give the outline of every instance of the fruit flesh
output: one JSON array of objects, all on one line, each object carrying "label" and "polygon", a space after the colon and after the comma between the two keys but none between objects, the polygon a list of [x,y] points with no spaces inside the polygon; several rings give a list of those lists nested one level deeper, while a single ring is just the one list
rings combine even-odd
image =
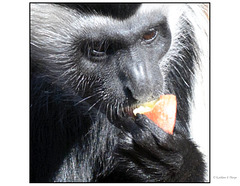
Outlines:
[{"label": "fruit flesh", "polygon": [[176,96],[174,95],[161,95],[159,99],[160,100],[148,102],[133,110],[134,115],[138,114],[137,113],[145,115],[155,123],[166,132],[170,134],[173,134],[176,118],[177,105]]}]

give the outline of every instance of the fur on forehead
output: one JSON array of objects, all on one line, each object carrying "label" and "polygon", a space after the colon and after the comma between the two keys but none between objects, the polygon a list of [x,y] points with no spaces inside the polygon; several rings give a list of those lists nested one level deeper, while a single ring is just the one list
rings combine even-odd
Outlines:
[{"label": "fur on forehead", "polygon": [[[31,32],[33,33],[32,42],[38,45],[46,46],[46,41],[50,42],[49,45],[55,45],[60,43],[67,47],[74,41],[85,39],[91,39],[95,40],[100,38],[104,39],[104,36],[118,38],[129,36],[132,34],[136,34],[147,29],[160,21],[166,17],[171,31],[175,34],[178,34],[179,28],[179,17],[183,14],[187,14],[191,13],[190,9],[195,7],[190,5],[182,4],[142,4],[133,16],[129,17],[128,19],[120,20],[109,17],[96,14],[91,14],[80,13],[77,11],[69,8],[54,4],[33,4],[31,6]],[[193,16],[186,16],[189,18],[193,19]],[[142,24],[135,24],[140,23]]]},{"label": "fur on forehead", "polygon": [[[123,20],[118,20],[111,17],[104,16],[95,14],[90,15],[88,14],[81,14],[75,10],[65,7],[59,5],[51,4],[31,4],[31,22],[33,30],[35,26],[42,26],[39,31],[49,32],[51,36],[52,31],[56,34],[64,36],[67,32],[69,36],[78,37],[88,38],[89,37],[93,39],[106,34],[109,36],[113,35],[113,37],[120,35],[124,36],[126,34],[136,33],[145,28],[151,26],[150,23],[154,24],[158,22],[162,19],[167,16],[168,5],[160,4],[142,4],[135,14],[131,17],[127,19]],[[135,24],[139,21],[144,24]]]}]

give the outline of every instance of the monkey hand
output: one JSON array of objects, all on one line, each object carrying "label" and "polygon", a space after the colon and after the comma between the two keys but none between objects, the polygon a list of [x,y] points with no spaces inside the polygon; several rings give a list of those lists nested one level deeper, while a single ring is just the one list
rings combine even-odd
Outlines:
[{"label": "monkey hand", "polygon": [[136,119],[130,117],[126,118],[121,118],[121,124],[122,132],[119,141],[119,146],[117,151],[117,155],[120,156],[119,169],[121,171],[128,175],[133,181],[139,182],[139,180],[143,182],[163,182],[161,181],[170,182],[196,182],[203,180],[203,176],[204,169],[202,161],[203,161],[202,156],[193,142],[188,139],[185,135],[181,134],[176,131],[173,135],[167,133],[159,127],[144,115],[140,114],[137,114]]}]

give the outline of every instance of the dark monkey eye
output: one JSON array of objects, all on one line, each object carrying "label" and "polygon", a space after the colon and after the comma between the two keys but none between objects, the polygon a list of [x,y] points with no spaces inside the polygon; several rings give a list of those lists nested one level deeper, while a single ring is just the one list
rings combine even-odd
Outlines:
[{"label": "dark monkey eye", "polygon": [[143,38],[144,40],[149,42],[154,40],[155,39],[157,35],[157,31],[155,29],[151,29],[143,35]]},{"label": "dark monkey eye", "polygon": [[100,42],[98,43],[94,43],[91,48],[91,55],[96,57],[100,57],[105,55],[106,53],[107,48],[106,43],[102,42],[104,43],[100,43]]}]

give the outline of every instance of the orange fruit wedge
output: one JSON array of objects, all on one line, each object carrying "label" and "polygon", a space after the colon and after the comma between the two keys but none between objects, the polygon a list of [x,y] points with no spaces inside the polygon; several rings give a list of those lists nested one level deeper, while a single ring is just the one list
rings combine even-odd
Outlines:
[{"label": "orange fruit wedge", "polygon": [[173,132],[176,120],[177,104],[176,96],[174,95],[168,94],[170,95],[161,95],[159,99],[156,101],[154,101],[148,102],[133,110],[134,115],[138,114],[137,113],[146,115],[149,119],[150,119],[162,129],[166,132],[170,134],[173,134]]}]

